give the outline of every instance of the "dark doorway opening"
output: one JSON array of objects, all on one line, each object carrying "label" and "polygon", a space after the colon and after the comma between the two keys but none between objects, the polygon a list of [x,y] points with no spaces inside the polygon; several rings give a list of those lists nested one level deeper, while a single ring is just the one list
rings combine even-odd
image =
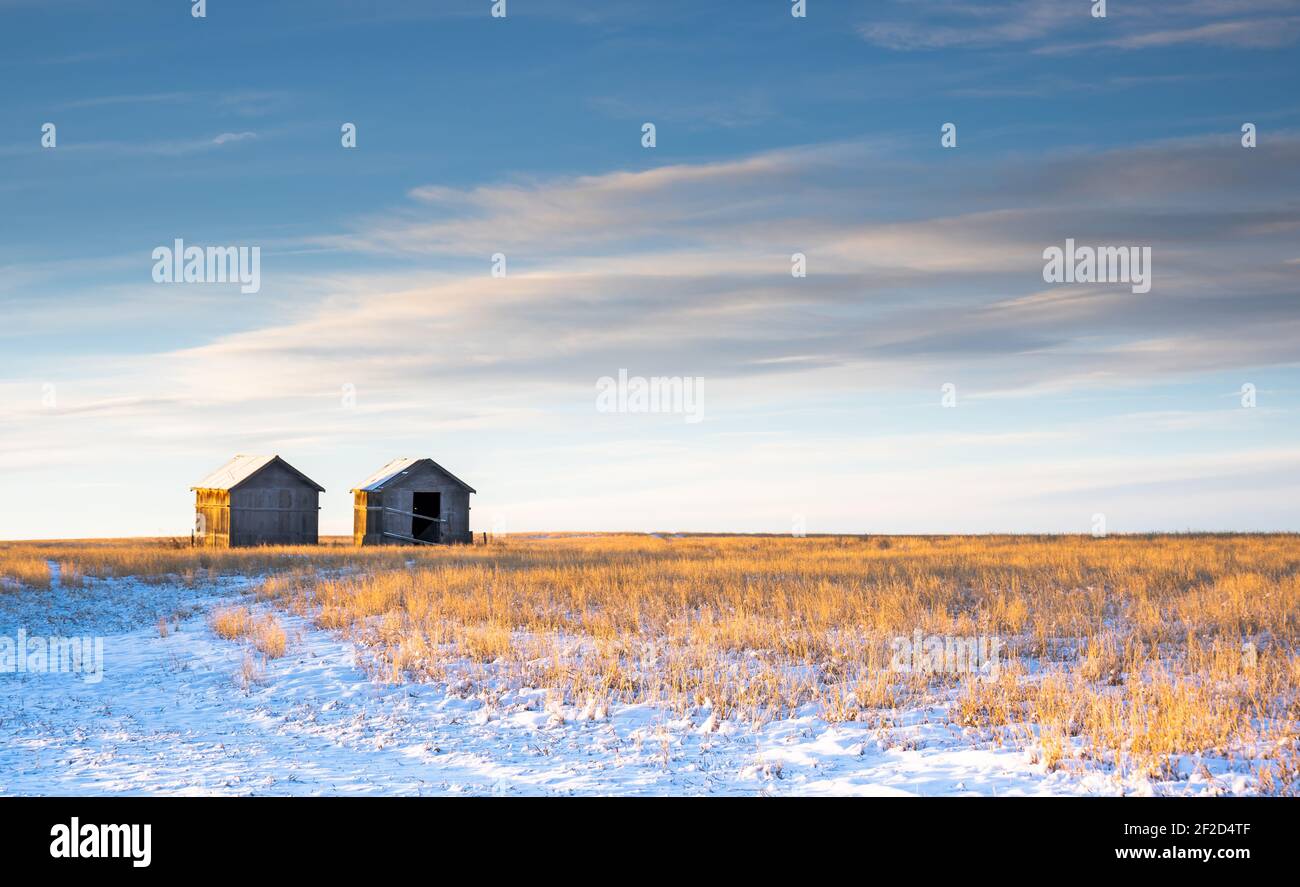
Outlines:
[{"label": "dark doorway opening", "polygon": [[411,534],[415,538],[427,542],[439,542],[441,525],[439,520],[441,511],[441,492],[413,492],[413,513]]}]

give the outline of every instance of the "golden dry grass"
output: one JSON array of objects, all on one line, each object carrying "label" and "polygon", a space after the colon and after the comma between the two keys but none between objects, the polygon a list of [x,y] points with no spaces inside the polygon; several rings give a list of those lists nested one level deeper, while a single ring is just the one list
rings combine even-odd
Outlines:
[{"label": "golden dry grass", "polygon": [[15,548],[8,550],[0,550],[0,591],[11,590],[18,588],[49,589],[51,582],[51,573],[47,560],[38,553],[24,548]]},{"label": "golden dry grass", "polygon": [[[824,718],[886,724],[896,709],[910,704],[949,702],[952,721],[978,741],[1024,744],[1047,767],[1107,765],[1122,773],[1171,777],[1180,754],[1262,758],[1277,785],[1295,766],[1300,691],[1300,546],[1293,535],[1191,535],[1187,536],[808,538],[610,536],[511,540],[499,547],[437,550],[407,569],[328,578],[289,572],[265,583],[260,593],[347,634],[376,652],[387,677],[440,681],[466,688],[511,685],[553,688],[569,705],[591,699],[658,703],[678,713],[708,703],[718,715],[758,723],[813,706]],[[891,639],[919,630],[928,635],[1002,637],[1011,656],[996,681],[951,674],[903,674],[889,668]]]},{"label": "golden dry grass", "polygon": [[0,543],[0,577],[12,576],[30,587],[49,587],[48,559],[53,559],[79,581],[82,576],[100,579],[130,577],[148,583],[160,584],[181,581],[191,584],[225,575],[253,575],[307,568],[314,570],[369,570],[401,568],[410,561],[430,557],[431,548],[412,549],[395,547],[355,548],[344,537],[326,537],[320,546],[274,546],[231,549],[192,547],[188,538],[101,540],[71,540]]},{"label": "golden dry grass", "polygon": [[[615,702],[650,702],[680,713],[708,705],[714,716],[758,724],[799,711],[889,728],[900,709],[924,703],[945,705],[954,726],[975,741],[1022,745],[1048,769],[1097,767],[1159,778],[1176,775],[1182,756],[1201,754],[1254,762],[1260,785],[1276,793],[1296,791],[1300,706],[1300,539],[1294,535],[1226,535],[899,537],[656,537],[632,535],[517,537],[477,547],[274,548],[227,551],[170,547],[165,542],[0,546],[0,576],[11,562],[45,556],[72,561],[88,576],[141,575],[152,581],[201,582],[226,572],[262,576],[258,597],[346,634],[369,649],[385,679],[445,682],[464,693],[511,686],[547,688],[558,702],[600,710]],[[995,681],[964,674],[907,674],[890,668],[891,640],[919,631],[927,635],[1000,637],[1009,656]],[[257,622],[247,610],[229,630],[237,637],[255,637]]]},{"label": "golden dry grass", "polygon": [[61,588],[82,588],[85,584],[85,577],[80,568],[79,564],[72,561],[60,560],[59,567],[58,583]]},{"label": "golden dry grass", "polygon": [[248,639],[256,650],[268,658],[279,658],[286,653],[288,636],[274,615],[268,614],[256,616],[245,606],[218,607],[209,614],[209,623],[214,633],[227,640]]},{"label": "golden dry grass", "polygon": [[252,641],[255,648],[268,658],[279,658],[285,654],[287,647],[287,635],[277,619],[270,614],[255,618],[252,633]]},{"label": "golden dry grass", "polygon": [[209,623],[214,633],[227,640],[237,640],[251,634],[253,627],[253,616],[247,607],[237,606],[216,608],[209,614]]}]

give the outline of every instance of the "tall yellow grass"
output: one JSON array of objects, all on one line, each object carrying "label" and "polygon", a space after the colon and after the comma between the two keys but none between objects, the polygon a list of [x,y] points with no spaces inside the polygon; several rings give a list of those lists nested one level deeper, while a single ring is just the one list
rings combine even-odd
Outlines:
[{"label": "tall yellow grass", "polygon": [[[708,707],[714,716],[757,724],[798,711],[889,727],[903,706],[939,703],[971,741],[1020,744],[1047,769],[1104,766],[1126,774],[1170,776],[1197,754],[1255,761],[1261,787],[1294,792],[1300,767],[1300,538],[1294,535],[1229,535],[897,537],[558,536],[499,540],[491,546],[351,548],[344,546],[223,550],[181,548],[164,542],[0,545],[0,576],[23,572],[22,563],[51,556],[91,577],[140,576],[148,581],[200,583],[222,573],[262,576],[258,597],[345,633],[370,650],[378,670],[389,679],[443,681],[463,692],[507,686],[547,688],[559,702],[600,710],[612,702],[651,702],[681,713]],[[1008,658],[996,681],[951,674],[904,674],[890,668],[891,640],[918,630],[927,635],[994,636],[1007,643]],[[255,637],[256,621],[249,615],[233,637]]]},{"label": "tall yellow grass", "polygon": [[77,583],[84,578],[133,578],[147,583],[162,584],[179,580],[191,584],[225,575],[261,575],[301,569],[322,570],[363,570],[396,569],[431,556],[434,549],[391,547],[354,548],[339,537],[329,537],[327,543],[317,546],[274,546],[231,549],[192,547],[188,538],[164,538],[141,540],[75,540],[42,542],[0,543],[0,576],[12,576],[34,587],[49,587],[49,572],[45,560],[54,558]]},{"label": "tall yellow grass", "polygon": [[27,549],[18,548],[7,551],[0,551],[0,592],[20,588],[49,589],[51,582],[51,573],[47,560],[40,554]]},{"label": "tall yellow grass", "polygon": [[256,650],[269,658],[278,658],[284,655],[287,649],[287,634],[275,616],[270,614],[255,616],[246,606],[218,607],[209,616],[209,624],[217,635],[228,640],[248,639]]},{"label": "tall yellow grass", "polygon": [[[372,648],[385,674],[403,679],[444,681],[462,688],[509,685],[551,688],[570,704],[600,700],[659,703],[681,713],[706,704],[718,715],[756,723],[811,709],[830,719],[887,723],[902,705],[950,701],[951,717],[973,740],[1023,744],[1047,767],[1110,765],[1123,774],[1172,775],[1182,754],[1275,758],[1268,775],[1278,785],[1295,761],[1300,713],[1300,548],[1294,535],[1091,537],[784,538],[603,536],[586,538],[513,539],[498,547],[433,551],[409,568],[330,578],[298,571],[265,582],[260,593]],[[997,681],[949,674],[903,674],[889,668],[891,640],[919,629],[926,635],[997,636],[1009,645],[1010,657]]]}]

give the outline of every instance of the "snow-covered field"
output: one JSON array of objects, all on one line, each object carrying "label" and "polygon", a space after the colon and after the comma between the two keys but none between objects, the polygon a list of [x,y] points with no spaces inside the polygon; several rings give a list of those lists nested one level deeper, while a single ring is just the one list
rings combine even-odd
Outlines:
[{"label": "snow-covered field", "polygon": [[[1185,778],[1167,786],[1120,780],[1102,772],[1045,772],[1025,750],[1002,746],[949,723],[943,707],[897,711],[889,726],[826,723],[811,711],[755,729],[734,719],[718,723],[705,708],[681,718],[645,705],[597,710],[548,706],[544,688],[469,697],[441,684],[383,683],[372,676],[350,642],[298,618],[277,614],[291,637],[286,656],[262,661],[243,644],[217,638],[206,622],[209,608],[245,596],[249,580],[233,578],[199,589],[121,580],[88,580],[86,588],[0,593],[0,635],[104,636],[104,675],[97,684],[73,674],[0,674],[0,794],[537,794],[1012,795],[1241,792],[1250,790],[1246,777],[1225,772],[1226,762],[1186,761]],[[158,630],[159,617],[171,619],[166,637]],[[1206,782],[1200,764],[1220,777]]]}]

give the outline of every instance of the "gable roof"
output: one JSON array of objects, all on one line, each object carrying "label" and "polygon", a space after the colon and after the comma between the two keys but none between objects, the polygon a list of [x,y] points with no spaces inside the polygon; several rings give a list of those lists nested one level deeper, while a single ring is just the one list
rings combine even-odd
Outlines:
[{"label": "gable roof", "polygon": [[403,475],[420,464],[427,462],[470,493],[478,492],[430,458],[408,457],[400,457],[391,461],[363,481],[352,491],[378,492],[389,482]]},{"label": "gable roof", "polygon": [[277,463],[296,475],[319,492],[325,492],[324,488],[296,469],[277,455],[241,455],[236,456],[192,486],[190,490],[205,489],[232,490],[266,468]]}]

